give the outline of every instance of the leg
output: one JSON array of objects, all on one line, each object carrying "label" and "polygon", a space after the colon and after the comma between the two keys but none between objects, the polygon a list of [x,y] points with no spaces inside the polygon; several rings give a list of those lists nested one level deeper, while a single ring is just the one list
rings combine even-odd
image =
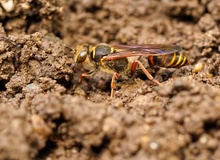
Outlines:
[{"label": "leg", "polygon": [[97,67],[95,70],[88,72],[83,73],[81,74],[79,82],[81,83],[84,77],[88,77],[93,75],[98,69]]},{"label": "leg", "polygon": [[86,73],[82,73],[80,77],[79,82],[81,83],[84,77],[92,76],[90,74],[85,72]]},{"label": "leg", "polygon": [[153,77],[146,69],[143,65],[139,60],[135,60],[132,64],[131,70],[133,75],[135,73],[137,64],[138,64],[147,77],[152,81],[157,84],[160,85],[160,82],[159,82],[153,78]]},{"label": "leg", "polygon": [[119,78],[119,74],[116,72],[115,71],[112,77],[111,84],[111,98],[115,97],[114,96],[114,91],[115,83],[115,79],[118,79]]}]

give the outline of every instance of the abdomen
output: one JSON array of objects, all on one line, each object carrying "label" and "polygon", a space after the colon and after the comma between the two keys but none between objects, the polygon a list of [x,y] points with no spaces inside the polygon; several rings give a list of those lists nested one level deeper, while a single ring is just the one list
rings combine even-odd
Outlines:
[{"label": "abdomen", "polygon": [[182,53],[176,52],[172,54],[161,55],[159,56],[154,55],[156,56],[148,56],[148,61],[151,66],[156,66],[170,68],[180,67],[185,65],[189,64],[189,62],[185,56]]}]

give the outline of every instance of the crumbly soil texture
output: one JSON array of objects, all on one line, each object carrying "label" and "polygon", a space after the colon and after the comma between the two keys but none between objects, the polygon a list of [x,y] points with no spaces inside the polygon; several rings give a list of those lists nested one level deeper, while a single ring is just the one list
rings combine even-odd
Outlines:
[{"label": "crumbly soil texture", "polygon": [[[212,160],[220,159],[220,46],[220,0],[194,0],[190,1],[180,0],[120,0],[65,0],[0,0],[0,7],[0,159],[27,160],[62,160],[67,159],[80,160]],[[85,66],[75,63],[75,50],[76,46],[87,43],[93,45],[104,42],[111,45],[118,44],[177,44],[183,48],[182,52],[190,62],[190,65],[177,68],[162,68],[146,66],[147,70],[162,84],[157,86],[145,76],[139,68],[133,78],[125,80],[121,76],[116,82],[114,98],[110,98],[112,74],[99,71],[91,77],[85,77],[79,84],[79,79],[82,73],[90,71]],[[143,59],[144,65],[148,65],[146,59]]]}]

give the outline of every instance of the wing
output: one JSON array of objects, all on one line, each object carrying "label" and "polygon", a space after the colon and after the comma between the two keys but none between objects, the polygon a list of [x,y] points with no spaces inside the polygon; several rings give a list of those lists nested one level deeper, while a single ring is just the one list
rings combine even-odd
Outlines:
[{"label": "wing", "polygon": [[180,46],[176,45],[172,45],[156,44],[141,44],[139,45],[116,45],[112,46],[117,50],[121,50],[136,51],[141,51],[139,50],[148,51],[155,51],[155,53],[172,53],[177,52],[183,49]]},{"label": "wing", "polygon": [[172,45],[154,44],[142,44],[140,45],[114,45],[113,47],[115,48],[116,52],[107,56],[105,59],[106,60],[113,60],[118,59],[135,56],[157,56],[171,54],[179,51],[183,49],[180,46],[176,45]]}]

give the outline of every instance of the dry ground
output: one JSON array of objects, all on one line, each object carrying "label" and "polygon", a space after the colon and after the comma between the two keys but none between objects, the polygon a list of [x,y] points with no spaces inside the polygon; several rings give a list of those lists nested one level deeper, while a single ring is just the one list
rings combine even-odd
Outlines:
[{"label": "dry ground", "polygon": [[[8,2],[1,0],[0,17],[0,103],[0,159],[31,159],[46,160],[55,159],[102,160],[196,160],[220,159],[220,80],[219,76],[220,58],[220,0],[193,0],[189,1],[183,0],[123,0],[119,1],[113,0],[70,0],[66,1],[56,0],[8,0]],[[112,44],[137,44],[146,43],[177,44],[183,47],[184,53],[192,64],[178,69],[156,68],[149,68],[149,72],[162,84],[157,86],[146,78],[142,72],[137,72],[133,79],[126,81],[122,79],[118,80],[115,98],[110,100],[110,85],[111,75],[100,72],[90,78],[84,79],[82,83],[78,83],[79,76],[86,70],[74,63],[74,47],[83,43],[95,44],[101,42]]]}]

